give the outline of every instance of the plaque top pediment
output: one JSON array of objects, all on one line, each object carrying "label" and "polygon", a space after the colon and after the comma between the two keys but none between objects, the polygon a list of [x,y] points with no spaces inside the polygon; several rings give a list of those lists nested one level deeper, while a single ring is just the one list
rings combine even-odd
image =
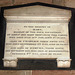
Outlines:
[{"label": "plaque top pediment", "polygon": [[38,5],[35,5],[35,6],[21,7],[20,8],[8,9],[4,11],[4,16],[43,16],[50,17],[48,16],[53,17],[67,17],[67,18],[71,17],[71,11],[70,10],[66,10],[57,8],[50,7]]}]

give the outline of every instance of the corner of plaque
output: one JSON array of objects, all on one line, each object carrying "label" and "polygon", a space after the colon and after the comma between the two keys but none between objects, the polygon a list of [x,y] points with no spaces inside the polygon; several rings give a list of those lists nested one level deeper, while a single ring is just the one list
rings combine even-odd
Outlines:
[{"label": "corner of plaque", "polygon": [[6,57],[8,58],[3,58],[4,64],[3,62],[4,66],[5,67],[17,67],[17,65],[18,59],[14,57]]},{"label": "corner of plaque", "polygon": [[58,58],[57,61],[57,67],[60,68],[69,68],[71,64],[71,59],[67,58]]}]

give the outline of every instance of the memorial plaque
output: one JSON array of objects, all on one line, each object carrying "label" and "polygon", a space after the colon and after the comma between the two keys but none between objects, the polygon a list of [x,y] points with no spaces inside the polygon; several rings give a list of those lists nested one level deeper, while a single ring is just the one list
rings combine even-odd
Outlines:
[{"label": "memorial plaque", "polygon": [[4,11],[4,16],[6,19],[6,33],[5,46],[4,59],[4,66],[7,67],[16,67],[17,65],[18,59],[56,59],[57,61],[57,67],[62,68],[69,68],[70,66],[71,61],[70,56],[69,35],[68,24],[71,17],[71,11],[62,9],[60,9],[49,7],[37,5],[35,6],[31,6],[18,8],[10,9]]}]

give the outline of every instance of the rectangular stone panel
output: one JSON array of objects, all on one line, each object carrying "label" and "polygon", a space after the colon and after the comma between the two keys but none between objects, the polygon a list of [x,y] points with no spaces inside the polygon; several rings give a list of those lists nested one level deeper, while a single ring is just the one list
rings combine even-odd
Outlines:
[{"label": "rectangular stone panel", "polygon": [[65,0],[65,6],[68,7],[75,8],[75,0]]},{"label": "rectangular stone panel", "polygon": [[57,5],[64,6],[65,4],[65,0],[52,0],[52,4]]},{"label": "rectangular stone panel", "polygon": [[20,70],[22,71],[18,70],[16,71],[14,70],[0,70],[0,75],[32,75],[32,70]]},{"label": "rectangular stone panel", "polygon": [[12,0],[0,0],[0,7],[5,6],[9,6],[13,5],[12,2]]},{"label": "rectangular stone panel", "polygon": [[6,32],[5,45],[4,60],[3,58],[4,62],[4,66],[7,67],[16,67],[17,65],[18,58],[19,59],[56,59],[57,61],[57,67],[65,67],[69,68],[70,66],[71,59],[70,58],[70,51],[69,36],[68,23],[71,16],[71,11],[67,10],[58,9],[50,7],[40,6],[39,5],[35,6],[25,7],[14,9],[5,10],[4,16],[5,16],[7,24],[6,22]]}]

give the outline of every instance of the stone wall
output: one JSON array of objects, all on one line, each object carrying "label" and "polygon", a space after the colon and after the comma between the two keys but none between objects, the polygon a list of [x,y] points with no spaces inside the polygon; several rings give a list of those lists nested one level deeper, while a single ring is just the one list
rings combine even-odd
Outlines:
[{"label": "stone wall", "polygon": [[58,70],[60,71],[54,70],[49,71],[51,70],[43,70],[45,71],[41,70],[36,70],[30,71],[32,70],[25,70],[27,71],[23,70],[19,71],[21,70],[13,71],[9,70],[11,71],[5,71],[1,70],[0,73],[0,75],[75,75],[75,71],[74,70],[70,71],[72,70],[67,71],[65,70],[66,71],[62,70]]},{"label": "stone wall", "polygon": [[75,8],[75,0],[0,0],[0,7],[9,6],[19,5],[24,4],[36,2],[39,2],[51,4],[63,6],[74,8]]},{"label": "stone wall", "polygon": [[[9,6],[19,5],[24,4],[35,2],[41,2],[51,4],[63,6],[74,8],[75,8],[75,0],[0,0],[0,7]],[[75,75],[75,71],[73,70],[44,70],[44,71],[42,70],[38,71],[40,70],[36,71],[38,70],[33,71],[35,70],[31,71],[22,70],[20,71],[21,70],[17,71],[19,70],[15,71],[9,71],[5,70],[4,72],[4,70],[0,70],[0,75]]]}]

